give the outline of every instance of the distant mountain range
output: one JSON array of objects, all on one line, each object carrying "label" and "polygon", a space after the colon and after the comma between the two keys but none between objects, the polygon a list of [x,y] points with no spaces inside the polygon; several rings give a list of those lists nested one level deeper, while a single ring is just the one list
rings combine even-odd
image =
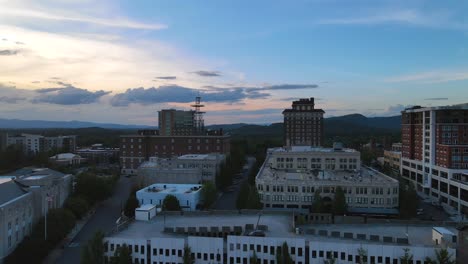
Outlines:
[{"label": "distant mountain range", "polygon": [[150,128],[154,128],[154,127],[142,125],[127,125],[107,123],[99,123],[79,121],[55,121],[33,120],[7,119],[0,119],[0,129],[32,129],[36,128],[38,129],[61,128],[66,128],[70,129],[96,127],[110,129],[129,129]]},{"label": "distant mountain range", "polygon": [[[383,117],[366,117],[360,114],[353,114],[343,116],[326,118],[324,122],[325,134],[342,135],[346,135],[360,133],[379,133],[386,132],[395,133],[400,132],[401,126],[401,116]],[[96,127],[108,129],[153,129],[157,127],[141,125],[127,125],[107,123],[100,123],[77,121],[54,121],[32,120],[6,119],[0,119],[0,129],[29,129],[33,128],[42,129],[60,128],[69,129]],[[205,127],[212,129],[222,129],[229,132],[234,135],[263,135],[267,136],[276,135],[281,135],[283,130],[283,123],[276,123],[269,125],[260,125],[239,123],[227,124],[210,125]]]}]

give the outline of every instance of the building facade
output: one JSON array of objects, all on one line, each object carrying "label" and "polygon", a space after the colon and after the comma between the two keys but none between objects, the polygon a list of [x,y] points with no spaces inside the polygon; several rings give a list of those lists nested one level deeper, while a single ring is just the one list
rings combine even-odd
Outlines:
[{"label": "building facade", "polygon": [[141,206],[150,204],[162,208],[163,202],[167,195],[171,195],[175,196],[178,200],[182,210],[187,211],[192,211],[197,210],[200,204],[201,193],[202,185],[194,184],[177,184],[157,183],[159,184],[154,184],[137,191],[136,196]]},{"label": "building facade", "polygon": [[400,173],[401,161],[401,156],[402,156],[401,152],[402,144],[400,143],[394,143],[391,150],[384,150],[384,165],[390,167],[394,173],[398,174]]},{"label": "building facade", "polygon": [[190,154],[205,154],[214,153],[227,155],[230,150],[230,136],[219,133],[218,135],[214,134],[210,134],[197,136],[170,136],[148,135],[143,133],[138,135],[128,135],[120,137],[120,156],[121,172],[124,174],[136,174],[138,168],[143,162],[148,161],[150,157],[155,157],[168,158],[176,156],[180,156]]},{"label": "building facade", "polygon": [[415,185],[418,192],[449,209],[455,210],[461,214],[468,216],[468,108],[465,104],[458,106],[434,107],[413,107],[402,112],[402,150],[401,175]]},{"label": "building facade", "polygon": [[216,176],[219,172],[221,164],[225,161],[225,155],[212,153],[210,154],[189,154],[171,158],[166,158],[150,157],[149,161],[142,163],[138,169],[137,174],[141,183],[148,185],[160,182],[171,183],[181,183],[200,184],[209,181],[216,183]]},{"label": "building facade", "polygon": [[398,213],[398,181],[377,171],[367,168],[361,167],[360,160],[360,154],[357,150],[340,148],[335,144],[335,148],[317,148],[302,146],[269,149],[264,163],[256,177],[256,182],[261,201],[265,208],[287,208],[292,209],[296,208],[307,209],[311,208],[315,193],[318,192],[324,201],[331,201],[334,197],[336,188],[341,187],[344,191],[349,211],[363,212],[368,211],[378,213],[379,211],[393,213]]},{"label": "building facade", "polygon": [[[404,254],[404,249],[408,249],[413,256],[413,263],[424,264],[426,257],[435,258],[435,251],[443,247],[434,243],[431,238],[432,226],[412,226],[407,228],[396,225],[371,224],[358,231],[355,225],[306,225],[295,229],[292,215],[262,213],[260,218],[258,213],[249,214],[229,213],[194,214],[186,212],[183,216],[177,215],[157,216],[149,221],[136,221],[130,224],[128,228],[104,239],[105,264],[109,262],[115,251],[124,244],[130,247],[133,263],[183,263],[184,247],[190,247],[192,257],[195,263],[207,264],[212,263],[241,264],[253,263],[249,259],[256,255],[258,263],[267,264],[277,263],[276,257],[285,242],[286,248],[294,263],[301,264],[321,264],[333,258],[337,264],[365,263],[378,263],[387,264],[400,263],[400,259]],[[262,230],[263,237],[249,235],[256,222]],[[451,244],[446,248],[454,261],[457,244]]]},{"label": "building facade", "polygon": [[29,134],[22,133],[24,134],[12,136],[7,135],[6,142],[7,142],[7,146],[11,145],[15,145],[22,148],[24,152],[28,154],[32,154],[54,150],[62,150],[68,152],[74,152],[76,148],[76,136],[71,135],[69,136],[45,137],[41,135]]},{"label": "building facade", "polygon": [[293,101],[291,109],[286,109],[283,111],[284,121],[284,146],[322,146],[324,138],[323,135],[323,116],[325,112],[321,109],[315,109],[314,97],[309,99],[301,99],[297,101]]},{"label": "building facade", "polygon": [[158,112],[158,126],[160,135],[165,136],[184,136],[193,135],[195,132],[195,127],[194,123],[195,111],[191,110],[187,111],[172,109],[165,109]]},{"label": "building facade", "polygon": [[27,191],[23,188],[10,177],[0,177],[0,263],[2,263],[4,258],[14,251],[17,245],[22,241],[24,237],[31,234],[33,222],[33,194]]},{"label": "building facade", "polygon": [[64,174],[60,172],[46,168],[41,168],[27,167],[8,174],[9,177],[14,177],[16,182],[20,183],[27,191],[31,193],[33,198],[32,201],[34,219],[34,223],[50,209],[63,207],[65,201],[72,192],[73,175],[69,174]]},{"label": "building facade", "polygon": [[106,164],[119,161],[118,160],[119,154],[119,148],[109,148],[105,147],[101,144],[93,144],[92,146],[88,147],[80,148],[76,149],[75,154],[79,155],[83,158],[85,158],[88,162],[92,163],[101,164]]}]

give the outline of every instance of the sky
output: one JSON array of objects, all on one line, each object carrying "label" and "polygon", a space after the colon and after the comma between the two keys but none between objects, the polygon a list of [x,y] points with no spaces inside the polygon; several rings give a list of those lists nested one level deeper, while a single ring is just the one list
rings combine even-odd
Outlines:
[{"label": "sky", "polygon": [[371,116],[391,116],[412,105],[432,106],[468,103],[468,1],[376,0],[363,1],[305,0],[212,1],[106,0],[0,0],[0,118],[65,121],[74,120],[126,124],[157,125],[157,110],[169,108],[189,109],[196,96],[203,97],[206,124],[247,123],[265,124],[282,121],[282,109],[290,107],[292,101],[301,98],[316,97],[316,107],[324,109],[327,117],[356,113]]}]

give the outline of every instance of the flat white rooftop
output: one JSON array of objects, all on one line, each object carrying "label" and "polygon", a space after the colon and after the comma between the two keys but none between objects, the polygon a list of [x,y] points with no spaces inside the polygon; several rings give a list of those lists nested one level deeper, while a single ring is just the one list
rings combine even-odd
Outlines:
[{"label": "flat white rooftop", "polygon": [[328,170],[306,171],[282,169],[273,169],[265,165],[257,177],[259,179],[270,180],[311,181],[334,184],[337,182],[344,183],[356,183],[377,184],[396,183],[396,180],[386,175],[374,170],[364,167],[359,170]]},{"label": "flat white rooftop", "polygon": [[276,152],[299,152],[297,153],[304,152],[311,152],[328,153],[337,152],[337,153],[341,152],[352,153],[358,152],[358,151],[354,149],[344,148],[340,149],[328,148],[317,147],[305,146],[290,146],[292,147],[287,147],[269,148],[268,151],[273,153]]},{"label": "flat white rooftop", "polygon": [[196,192],[200,191],[202,187],[202,185],[196,184],[171,184],[160,183],[156,184],[153,184],[138,191],[138,193],[143,193],[141,192],[150,193],[154,193],[173,194],[184,194]]},{"label": "flat white rooftop", "polygon": [[[188,234],[179,234],[176,232],[164,232],[164,228],[173,228],[175,231],[177,227],[187,229],[190,227],[199,229],[201,226],[209,230],[213,227],[217,227],[220,233],[224,227],[228,227],[232,230],[236,227],[242,227],[243,232],[247,223],[254,226],[257,224],[268,227],[265,233],[266,237],[289,238],[303,238],[313,242],[328,241],[340,241],[344,243],[358,243],[363,244],[382,243],[384,236],[393,237],[394,241],[398,238],[408,238],[409,245],[431,246],[435,246],[432,240],[432,225],[409,225],[390,223],[346,224],[311,224],[299,226],[304,231],[300,234],[293,233],[292,222],[292,213],[285,213],[263,212],[259,219],[259,214],[254,212],[240,214],[236,211],[227,211],[223,212],[201,212],[194,214],[185,213],[181,215],[170,214],[165,216],[160,214],[149,221],[134,221],[126,229],[112,235],[117,238],[146,239],[161,237],[186,237]],[[354,239],[343,238],[345,232],[354,233]],[[369,240],[371,235],[380,237],[379,242]],[[333,232],[340,232],[341,237],[334,237],[330,234]],[[358,234],[365,235],[366,239],[361,240],[356,238]],[[326,230],[328,235],[324,236],[317,233],[322,230]],[[315,234],[311,234],[305,231],[315,229]],[[447,230],[452,230],[456,233],[457,231],[451,227],[446,227]]]},{"label": "flat white rooftop", "polygon": [[453,235],[451,236],[456,235],[453,232],[444,227],[434,227],[432,228],[440,234],[445,235]]},{"label": "flat white rooftop", "polygon": [[156,207],[156,205],[150,204],[144,204],[134,210],[141,211],[147,211],[152,209]]}]

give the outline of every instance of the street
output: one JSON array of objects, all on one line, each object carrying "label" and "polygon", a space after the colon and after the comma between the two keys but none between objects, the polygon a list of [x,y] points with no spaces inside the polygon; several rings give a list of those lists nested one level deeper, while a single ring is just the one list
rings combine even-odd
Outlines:
[{"label": "street", "polygon": [[96,231],[100,230],[104,232],[110,231],[114,226],[116,221],[120,216],[121,209],[124,205],[129,195],[134,182],[135,177],[128,178],[124,177],[121,177],[116,186],[112,197],[102,202],[96,210],[96,212],[76,236],[73,241],[70,242],[69,246],[65,248],[56,263],[62,264],[79,264],[80,262],[81,247],[86,244],[87,241],[92,238]]},{"label": "street", "polygon": [[[248,166],[248,169],[242,172],[242,178],[238,180],[238,183],[232,185],[227,189],[232,188],[232,190],[228,192],[223,192],[221,196],[219,197],[218,198],[213,207],[213,209],[218,210],[236,210],[236,202],[238,194],[240,190],[241,185],[246,181],[248,180],[248,176],[255,162],[255,158],[250,156],[247,159],[246,165]],[[234,181],[236,181],[235,178]]]}]

